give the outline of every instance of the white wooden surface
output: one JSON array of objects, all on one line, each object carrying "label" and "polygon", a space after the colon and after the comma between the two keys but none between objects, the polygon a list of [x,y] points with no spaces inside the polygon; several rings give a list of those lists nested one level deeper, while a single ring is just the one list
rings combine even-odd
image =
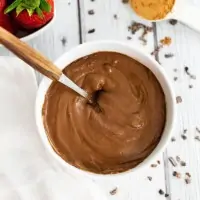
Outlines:
[{"label": "white wooden surface", "polygon": [[[148,199],[155,200],[163,199],[174,200],[200,200],[200,142],[195,140],[194,137],[199,134],[196,130],[196,127],[200,127],[200,120],[199,116],[200,108],[200,53],[200,34],[180,24],[173,26],[166,22],[162,22],[155,24],[141,22],[153,27],[154,31],[147,36],[148,43],[145,47],[138,38],[141,34],[140,30],[135,35],[131,35],[127,28],[133,20],[139,21],[130,11],[126,5],[121,3],[121,0],[56,0],[57,16],[57,20],[52,28],[41,36],[31,41],[30,44],[42,52],[51,59],[54,60],[59,57],[62,53],[79,44],[80,43],[94,40],[109,39],[120,40],[128,42],[143,49],[147,53],[151,53],[154,49],[165,36],[170,36],[172,39],[172,43],[169,47],[165,47],[159,52],[158,59],[167,72],[173,83],[177,95],[182,97],[182,103],[177,104],[178,110],[177,132],[175,134],[176,141],[169,144],[167,150],[158,159],[162,163],[155,168],[149,167],[142,172],[133,174],[127,177],[108,181],[98,180],[97,182],[107,195],[108,199],[123,200],[144,200]],[[188,164],[184,167],[179,166],[175,168],[168,162],[168,156],[176,157],[177,155]],[[187,65],[191,73],[196,75],[196,80],[192,80],[184,71],[184,65]],[[186,172],[190,172],[192,181],[191,184],[185,184],[184,177]],[[172,176],[173,171],[181,172],[182,176],[180,179]],[[170,195],[166,198],[158,193],[159,188]],[[10,53],[4,49],[0,47],[0,55],[10,55]],[[184,129],[187,129],[187,141],[181,138]],[[164,55],[167,53],[173,53],[175,57],[166,59]],[[117,193],[114,195],[110,195],[110,191],[117,187]],[[94,9],[95,15],[87,15],[90,9]],[[190,1],[200,7],[200,0]],[[95,28],[95,33],[88,34],[88,30]],[[152,176],[152,181],[147,180],[147,176]],[[42,79],[37,73],[38,82]],[[131,36],[132,40],[127,40],[127,36]],[[174,77],[178,77],[177,81],[174,81]],[[193,88],[189,89],[189,85],[193,85]],[[117,14],[117,19],[113,16]]]}]

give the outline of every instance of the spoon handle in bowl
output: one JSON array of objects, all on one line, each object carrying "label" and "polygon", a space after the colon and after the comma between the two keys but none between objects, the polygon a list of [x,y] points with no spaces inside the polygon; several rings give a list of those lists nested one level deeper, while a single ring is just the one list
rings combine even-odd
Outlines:
[{"label": "spoon handle in bowl", "polygon": [[175,18],[181,22],[187,25],[191,28],[195,30],[200,33],[200,7],[192,5],[191,3],[181,3],[180,6],[177,6],[177,10],[174,18]]},{"label": "spoon handle in bowl", "polygon": [[59,80],[62,74],[62,71],[58,68],[50,61],[39,53],[39,52],[32,48],[24,42],[20,40],[16,37],[4,29],[0,27],[0,43],[2,44],[8,49],[16,55],[21,59],[32,67],[39,72],[53,80]]}]

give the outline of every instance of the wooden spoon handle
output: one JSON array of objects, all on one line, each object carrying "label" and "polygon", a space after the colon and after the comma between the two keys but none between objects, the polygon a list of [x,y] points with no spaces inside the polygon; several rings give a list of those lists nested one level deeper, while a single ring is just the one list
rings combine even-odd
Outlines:
[{"label": "wooden spoon handle", "polygon": [[62,71],[53,64],[53,63],[43,56],[37,51],[24,42],[20,40],[16,37],[4,29],[0,27],[0,43],[2,44],[8,49],[16,55],[21,59],[32,67],[39,72],[53,80],[59,80],[60,76],[62,75]]}]

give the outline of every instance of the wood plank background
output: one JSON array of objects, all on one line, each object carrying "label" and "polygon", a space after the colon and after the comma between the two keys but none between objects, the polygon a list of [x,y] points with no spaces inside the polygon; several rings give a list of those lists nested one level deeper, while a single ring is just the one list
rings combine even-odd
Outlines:
[{"label": "wood plank background", "polygon": [[[161,161],[156,168],[149,167],[144,171],[120,178],[107,181],[101,180],[96,181],[102,188],[107,195],[108,199],[123,200],[143,200],[150,199],[155,200],[159,199],[178,200],[200,200],[200,141],[194,140],[195,136],[200,135],[195,127],[200,127],[200,119],[199,115],[200,109],[200,58],[200,34],[179,23],[173,26],[168,21],[157,23],[147,23],[142,21],[143,24],[153,27],[153,31],[147,35],[147,45],[145,45],[137,38],[142,34],[142,30],[133,35],[127,30],[132,21],[142,22],[131,11],[128,5],[123,4],[121,0],[56,0],[57,17],[54,26],[48,31],[39,37],[30,42],[31,46],[39,50],[52,60],[55,60],[66,51],[76,46],[80,43],[96,40],[108,39],[125,41],[141,48],[147,53],[151,53],[159,44],[161,39],[167,36],[172,37],[172,44],[168,47],[163,48],[156,57],[167,72],[173,83],[177,96],[181,96],[182,103],[177,104],[178,112],[177,130],[174,134],[175,142],[171,142],[168,146],[167,150],[154,162]],[[173,167],[167,158],[174,157],[179,156],[182,160],[186,162],[186,166],[181,166]],[[191,184],[185,184],[185,175],[188,171],[191,175]],[[195,80],[186,74],[185,70],[185,66],[189,67],[189,72],[197,77]],[[0,55],[12,55],[6,50],[0,47]],[[200,7],[200,0],[188,0],[190,3]],[[170,195],[167,198],[159,194],[159,188]],[[174,171],[180,172],[182,178],[177,178],[172,175]],[[164,58],[167,53],[173,53],[175,57],[169,58]],[[118,187],[116,195],[111,195],[110,191]],[[88,12],[91,8],[95,13],[89,16]],[[95,33],[88,33],[90,29],[95,29]],[[38,84],[42,77],[37,74]],[[152,181],[148,181],[148,176],[152,177]],[[182,139],[184,133],[187,139]],[[128,41],[127,37],[131,37]]]}]

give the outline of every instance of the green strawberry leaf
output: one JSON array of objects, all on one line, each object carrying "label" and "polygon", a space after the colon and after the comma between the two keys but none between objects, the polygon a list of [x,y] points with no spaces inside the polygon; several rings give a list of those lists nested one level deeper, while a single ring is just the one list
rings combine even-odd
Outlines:
[{"label": "green strawberry leaf", "polygon": [[36,12],[40,18],[43,18],[44,17],[43,14],[42,10],[38,7],[36,8]]},{"label": "green strawberry leaf", "polygon": [[24,10],[26,10],[30,17],[35,11],[37,13],[40,18],[44,18],[43,11],[48,12],[52,11],[51,10],[51,6],[48,2],[47,0],[15,0],[12,4],[5,9],[4,13],[6,14],[16,9],[16,14],[18,15]]},{"label": "green strawberry leaf", "polygon": [[9,6],[5,9],[4,13],[6,14],[10,12],[19,6],[22,1],[23,0],[17,0],[15,1]]},{"label": "green strawberry leaf", "polygon": [[33,9],[26,9],[29,15],[29,16],[33,16],[31,15],[35,12],[34,11]]},{"label": "green strawberry leaf", "polygon": [[22,5],[18,5],[16,9],[16,12],[17,16],[25,9]]},{"label": "green strawberry leaf", "polygon": [[22,0],[22,5],[27,9],[31,9],[35,10],[36,8],[40,6],[40,0]]},{"label": "green strawberry leaf", "polygon": [[43,11],[50,12],[51,10],[51,5],[49,3],[48,4],[46,0],[41,0],[40,5],[41,10]]}]

